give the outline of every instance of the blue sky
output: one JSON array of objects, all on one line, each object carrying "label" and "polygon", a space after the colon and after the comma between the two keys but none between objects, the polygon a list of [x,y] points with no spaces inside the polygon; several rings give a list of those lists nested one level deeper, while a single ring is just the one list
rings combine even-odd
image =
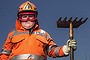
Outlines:
[{"label": "blue sky", "polygon": [[[28,0],[30,1],[36,5],[37,6],[38,14],[39,12],[38,19],[40,27],[48,32],[54,40],[57,45],[60,46],[64,45],[69,38],[69,29],[61,28],[57,28],[57,24],[56,23],[60,16],[61,18],[62,16],[62,20],[64,17],[69,17],[67,18],[74,17],[72,18],[78,17],[79,20],[82,16],[84,20],[86,18],[88,17],[88,21],[87,19],[86,23],[82,24],[79,28],[75,29],[74,30],[74,38],[76,39],[77,43],[77,50],[75,52],[75,60],[90,60],[90,38],[89,40],[90,36],[90,19],[89,21],[90,15],[90,0]],[[0,51],[2,47],[2,45],[3,45],[9,31],[15,27],[15,21],[17,17],[17,13],[19,5],[25,1],[28,1],[26,0],[0,0],[0,42],[1,40],[0,45]],[[53,59],[53,58],[48,57],[48,60],[69,60],[69,55],[68,57],[58,58]]]}]

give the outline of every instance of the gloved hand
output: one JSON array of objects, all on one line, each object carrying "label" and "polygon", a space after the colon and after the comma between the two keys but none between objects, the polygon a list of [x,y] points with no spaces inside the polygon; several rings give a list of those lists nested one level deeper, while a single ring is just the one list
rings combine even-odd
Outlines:
[{"label": "gloved hand", "polygon": [[77,49],[76,43],[77,45],[77,43],[75,39],[71,40],[69,39],[66,44],[66,45],[63,46],[63,53],[64,51],[65,55],[68,55],[70,51],[70,47],[72,47],[74,51]]}]

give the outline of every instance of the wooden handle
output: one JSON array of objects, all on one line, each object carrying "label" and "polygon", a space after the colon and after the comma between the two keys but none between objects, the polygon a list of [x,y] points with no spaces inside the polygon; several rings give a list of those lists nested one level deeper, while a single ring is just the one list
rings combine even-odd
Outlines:
[{"label": "wooden handle", "polygon": [[[73,25],[71,21],[70,24],[70,31],[69,36],[70,34],[70,40],[74,39],[73,38]],[[74,52],[72,47],[70,47],[70,60],[74,60]]]}]

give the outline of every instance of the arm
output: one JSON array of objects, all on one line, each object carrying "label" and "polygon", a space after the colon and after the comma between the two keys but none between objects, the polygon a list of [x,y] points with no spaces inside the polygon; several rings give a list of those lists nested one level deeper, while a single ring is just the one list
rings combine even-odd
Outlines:
[{"label": "arm", "polygon": [[11,31],[8,35],[8,37],[7,37],[5,42],[2,48],[2,50],[0,54],[0,60],[10,60],[8,59],[11,52],[11,51],[13,44],[11,42],[10,35],[11,37],[12,33]]},{"label": "arm", "polygon": [[56,45],[54,41],[47,32],[46,34],[48,38],[47,37],[48,45],[47,49],[48,53],[48,56],[55,58],[56,57],[60,57],[65,56],[65,53],[63,51],[63,46],[60,47]]},{"label": "arm", "polygon": [[53,40],[51,40],[48,47],[48,56],[55,58],[55,57],[59,57],[68,56],[66,55],[65,54],[63,50],[63,47],[65,46],[62,46],[60,47],[55,44]]},{"label": "arm", "polygon": [[68,56],[70,51],[70,46],[75,47],[72,49],[76,50],[76,41],[74,40],[70,41],[69,39],[66,44],[67,45],[64,45],[60,47],[56,45],[52,39],[53,38],[49,38],[48,43],[49,41],[48,46],[48,55],[54,58],[57,57],[61,57]]}]

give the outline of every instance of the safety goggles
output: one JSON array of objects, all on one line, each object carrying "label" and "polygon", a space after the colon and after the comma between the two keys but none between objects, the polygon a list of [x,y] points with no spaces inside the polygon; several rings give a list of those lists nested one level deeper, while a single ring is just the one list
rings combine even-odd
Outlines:
[{"label": "safety goggles", "polygon": [[36,14],[32,12],[28,13],[30,12],[27,12],[19,14],[19,19],[21,22],[25,22],[29,21],[33,22],[37,20],[36,15]]}]

